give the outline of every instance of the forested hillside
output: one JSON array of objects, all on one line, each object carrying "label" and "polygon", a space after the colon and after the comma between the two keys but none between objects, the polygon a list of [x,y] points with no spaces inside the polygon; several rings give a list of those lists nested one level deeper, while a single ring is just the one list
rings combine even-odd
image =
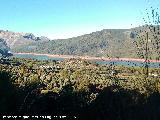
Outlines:
[{"label": "forested hillside", "polygon": [[80,55],[99,56],[103,56],[108,57],[106,56],[113,57],[129,57],[127,56],[134,57],[135,55],[133,48],[135,47],[133,47],[131,48],[130,46],[132,42],[130,35],[131,31],[123,29],[107,29],[101,31],[90,33],[92,34],[88,34],[68,39],[54,40],[47,42],[36,42],[29,45],[20,47],[13,49],[16,52],[28,52],[43,53],[56,54],[75,55]]},{"label": "forested hillside", "polygon": [[[71,55],[77,55],[84,56],[84,55],[100,57],[123,57],[140,58],[144,59],[146,56],[146,51],[147,49],[147,54],[149,59],[160,59],[160,48],[159,50],[160,42],[160,31],[159,26],[151,26],[145,25],[143,26],[130,29],[105,29],[101,31],[93,32],[93,33],[80,36],[67,39],[54,40],[48,41],[39,41],[26,45],[18,47],[11,49],[15,52],[26,52],[45,53],[52,54]],[[148,33],[148,38],[147,36]]]}]

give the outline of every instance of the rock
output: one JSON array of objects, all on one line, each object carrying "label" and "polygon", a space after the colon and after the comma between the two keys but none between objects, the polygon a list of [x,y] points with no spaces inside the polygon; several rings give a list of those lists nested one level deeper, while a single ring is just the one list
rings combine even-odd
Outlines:
[{"label": "rock", "polygon": [[6,41],[5,40],[0,38],[0,56],[10,56],[11,54],[12,53],[8,50],[10,50],[8,46],[7,45]]},{"label": "rock", "polygon": [[35,40],[36,40],[36,37],[31,33],[26,33],[23,37],[28,39]]},{"label": "rock", "polygon": [[46,37],[41,36],[43,37],[36,37],[34,34],[30,33],[15,32],[9,31],[0,30],[0,38],[4,39],[4,40],[9,48],[12,50],[13,50],[24,45],[27,45],[36,41],[41,41],[41,40],[43,41],[50,40]]}]

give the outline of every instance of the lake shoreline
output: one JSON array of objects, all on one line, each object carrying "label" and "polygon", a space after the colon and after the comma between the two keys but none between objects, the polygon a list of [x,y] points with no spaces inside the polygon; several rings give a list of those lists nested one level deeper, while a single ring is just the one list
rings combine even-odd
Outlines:
[{"label": "lake shoreline", "polygon": [[[33,55],[37,56],[35,55],[39,56],[43,55],[51,58],[60,58],[65,59],[78,58],[86,60],[95,60],[110,61],[128,61],[141,62],[145,62],[145,59],[130,58],[113,58],[99,57],[85,56],[70,55],[62,55],[52,54],[48,54],[34,53],[13,53],[13,55],[17,55],[15,54],[19,55],[23,54],[21,55]],[[148,60],[148,62],[156,62],[160,63],[160,60]]]}]

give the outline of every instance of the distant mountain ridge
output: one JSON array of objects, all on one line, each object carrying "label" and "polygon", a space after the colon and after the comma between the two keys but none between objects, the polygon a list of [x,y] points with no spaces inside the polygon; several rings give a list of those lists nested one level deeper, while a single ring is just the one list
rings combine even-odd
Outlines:
[{"label": "distant mountain ridge", "polygon": [[[86,56],[103,57],[130,58],[139,58],[144,59],[146,54],[146,32],[148,32],[148,55],[149,59],[160,59],[160,31],[159,26],[155,27],[156,26],[141,26],[143,27],[138,27],[130,29],[106,29],[99,31],[93,32],[89,34],[82,35],[80,36],[67,39],[50,40],[45,37],[35,37],[33,34],[29,33],[19,33],[9,32],[11,33],[5,32],[6,33],[1,38],[6,39],[7,44],[11,49],[12,52],[25,53],[25,52],[29,53],[29,52],[33,53],[50,54],[71,55]],[[1,37],[1,36],[2,32],[0,34],[0,39]]]},{"label": "distant mountain ridge", "polygon": [[[130,37],[131,31],[130,29],[105,29],[100,31],[94,32],[80,36],[67,39],[51,40],[53,41],[43,42],[40,41],[32,43],[31,44],[20,47],[13,49],[16,52],[26,52],[45,53],[53,54],[72,55],[79,55],[84,56],[82,55],[96,56],[98,57],[103,56],[108,57],[106,56],[115,57],[125,57],[130,53],[126,53],[126,51],[127,48],[131,46],[127,45],[125,44],[130,44],[132,42]],[[132,52],[133,52],[131,48],[130,50],[127,51]],[[123,48],[125,47],[128,47],[124,49]]]},{"label": "distant mountain ridge", "polygon": [[22,46],[23,45],[27,45],[36,41],[40,40],[44,41],[43,40],[47,41],[45,40],[50,40],[46,37],[36,37],[31,33],[15,32],[10,31],[6,30],[7,31],[1,30],[0,31],[0,38],[5,40],[9,48],[10,47],[12,49],[16,47]]}]

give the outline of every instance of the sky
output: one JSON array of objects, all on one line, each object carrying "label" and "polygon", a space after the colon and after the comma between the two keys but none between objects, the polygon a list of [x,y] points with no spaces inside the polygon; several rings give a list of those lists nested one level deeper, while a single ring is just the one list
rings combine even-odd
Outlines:
[{"label": "sky", "polygon": [[37,36],[45,36],[51,39],[61,39],[79,36],[80,35],[86,34],[104,29],[126,29],[134,27],[142,24],[142,18],[145,14],[145,8],[152,6],[160,6],[159,0],[0,0],[0,30],[7,30],[17,32],[27,32],[35,34]]}]

